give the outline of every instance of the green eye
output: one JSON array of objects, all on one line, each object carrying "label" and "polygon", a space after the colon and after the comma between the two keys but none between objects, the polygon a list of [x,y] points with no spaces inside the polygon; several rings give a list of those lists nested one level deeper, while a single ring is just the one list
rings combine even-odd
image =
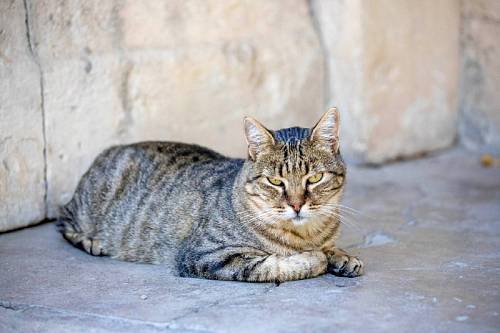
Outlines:
[{"label": "green eye", "polygon": [[270,183],[276,186],[280,186],[284,183],[282,181],[276,178],[270,177],[267,178]]},{"label": "green eye", "polygon": [[322,178],[323,177],[323,173],[318,173],[312,176],[307,179],[308,183],[315,183],[319,182]]}]

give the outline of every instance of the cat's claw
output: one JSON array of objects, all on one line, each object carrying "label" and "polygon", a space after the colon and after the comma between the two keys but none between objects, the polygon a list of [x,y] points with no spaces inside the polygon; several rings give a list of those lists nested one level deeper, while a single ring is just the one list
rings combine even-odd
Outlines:
[{"label": "cat's claw", "polygon": [[347,277],[356,277],[362,275],[364,272],[364,265],[362,261],[357,257],[342,253],[343,254],[336,254],[329,258],[328,272],[338,276]]}]

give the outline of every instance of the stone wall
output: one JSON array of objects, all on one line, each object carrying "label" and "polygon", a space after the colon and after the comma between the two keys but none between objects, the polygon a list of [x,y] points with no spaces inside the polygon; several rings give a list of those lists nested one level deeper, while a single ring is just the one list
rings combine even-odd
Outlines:
[{"label": "stone wall", "polygon": [[371,2],[335,0],[228,0],[188,1],[6,0],[0,2],[0,231],[21,227],[56,215],[57,207],[69,200],[79,178],[101,150],[110,145],[145,140],[175,140],[202,144],[234,156],[245,156],[245,145],[242,130],[242,115],[253,115],[273,129],[294,125],[311,126],[327,107],[337,105],[342,113],[342,148],[350,160],[365,163],[381,163],[401,157],[412,156],[451,145],[456,135],[459,18],[460,10],[457,1],[445,0],[436,3],[430,0],[397,2],[385,0]]}]

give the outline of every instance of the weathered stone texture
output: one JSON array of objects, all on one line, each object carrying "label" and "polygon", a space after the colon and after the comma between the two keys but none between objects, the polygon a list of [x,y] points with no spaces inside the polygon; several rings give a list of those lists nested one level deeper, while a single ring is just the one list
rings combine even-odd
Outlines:
[{"label": "weathered stone texture", "polygon": [[456,104],[457,92],[459,3],[453,0],[435,2],[430,0],[397,2],[391,1],[334,1],[318,0],[313,2],[313,7],[318,18],[318,27],[321,32],[328,62],[329,73],[330,103],[338,105],[343,115],[343,137],[344,151],[361,162],[379,163],[401,157],[406,157],[449,146],[454,140],[456,133]]},{"label": "weathered stone texture", "polygon": [[495,0],[462,0],[461,43],[462,47],[460,97],[460,118],[459,129],[461,141],[469,148],[491,150],[500,153],[500,46],[500,2]]},{"label": "weathered stone texture", "polygon": [[0,179],[0,232],[11,229],[28,225],[39,221],[45,217],[44,198],[45,193],[44,178],[44,162],[43,151],[44,147],[40,84],[40,74],[34,58],[30,51],[27,28],[25,22],[25,9],[22,1],[0,1]]},{"label": "weathered stone texture", "polygon": [[44,98],[46,114],[48,202],[49,217],[55,216],[59,205],[66,203],[72,195],[80,176],[85,172],[94,157],[106,147],[127,140],[120,131],[123,120],[122,83],[127,66],[117,41],[117,10],[112,1],[79,1],[59,2],[47,0],[43,1],[30,2],[30,7],[33,30],[33,38],[44,74]]},{"label": "weathered stone texture", "polygon": [[[126,49],[130,51],[132,66],[128,82],[128,107],[133,125],[130,132],[134,140],[143,139],[146,132],[149,137],[193,142],[213,147],[228,155],[245,155],[245,143],[242,131],[242,119],[245,114],[256,117],[271,127],[282,127],[299,124],[310,125],[319,117],[322,111],[323,72],[322,57],[318,39],[314,31],[305,1],[289,1],[290,8],[279,2],[255,1],[234,1],[182,2],[156,7],[130,1],[121,11],[124,26],[123,37]],[[142,15],[149,17],[155,13],[162,18],[138,29],[136,20],[141,20]],[[134,51],[139,48],[150,52]],[[137,34],[147,37],[140,39]],[[159,35],[156,31],[166,32]]]},{"label": "weathered stone texture", "polygon": [[121,99],[121,63],[112,57],[99,57],[91,60],[92,69],[88,74],[79,59],[60,61],[57,66],[57,70],[46,72],[46,96],[45,103],[47,111],[46,122],[48,148],[47,153],[47,167],[49,215],[54,216],[56,206],[68,202],[80,177],[86,170],[95,156],[108,146],[120,143],[127,138],[121,136],[121,123],[123,115],[123,109]]}]

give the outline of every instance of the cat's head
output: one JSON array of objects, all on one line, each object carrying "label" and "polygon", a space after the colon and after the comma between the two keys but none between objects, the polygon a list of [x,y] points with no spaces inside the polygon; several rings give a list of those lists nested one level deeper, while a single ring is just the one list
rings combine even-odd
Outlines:
[{"label": "cat's head", "polygon": [[298,225],[317,218],[334,217],[336,213],[336,206],[342,193],[346,172],[346,168],[339,151],[339,115],[337,110],[334,108],[327,111],[313,128],[305,128],[293,127],[275,131],[267,129],[257,121],[251,118],[245,118],[244,122],[246,138],[248,145],[248,157],[251,170],[244,188],[248,202],[257,217],[268,223],[275,223],[288,220]]}]

